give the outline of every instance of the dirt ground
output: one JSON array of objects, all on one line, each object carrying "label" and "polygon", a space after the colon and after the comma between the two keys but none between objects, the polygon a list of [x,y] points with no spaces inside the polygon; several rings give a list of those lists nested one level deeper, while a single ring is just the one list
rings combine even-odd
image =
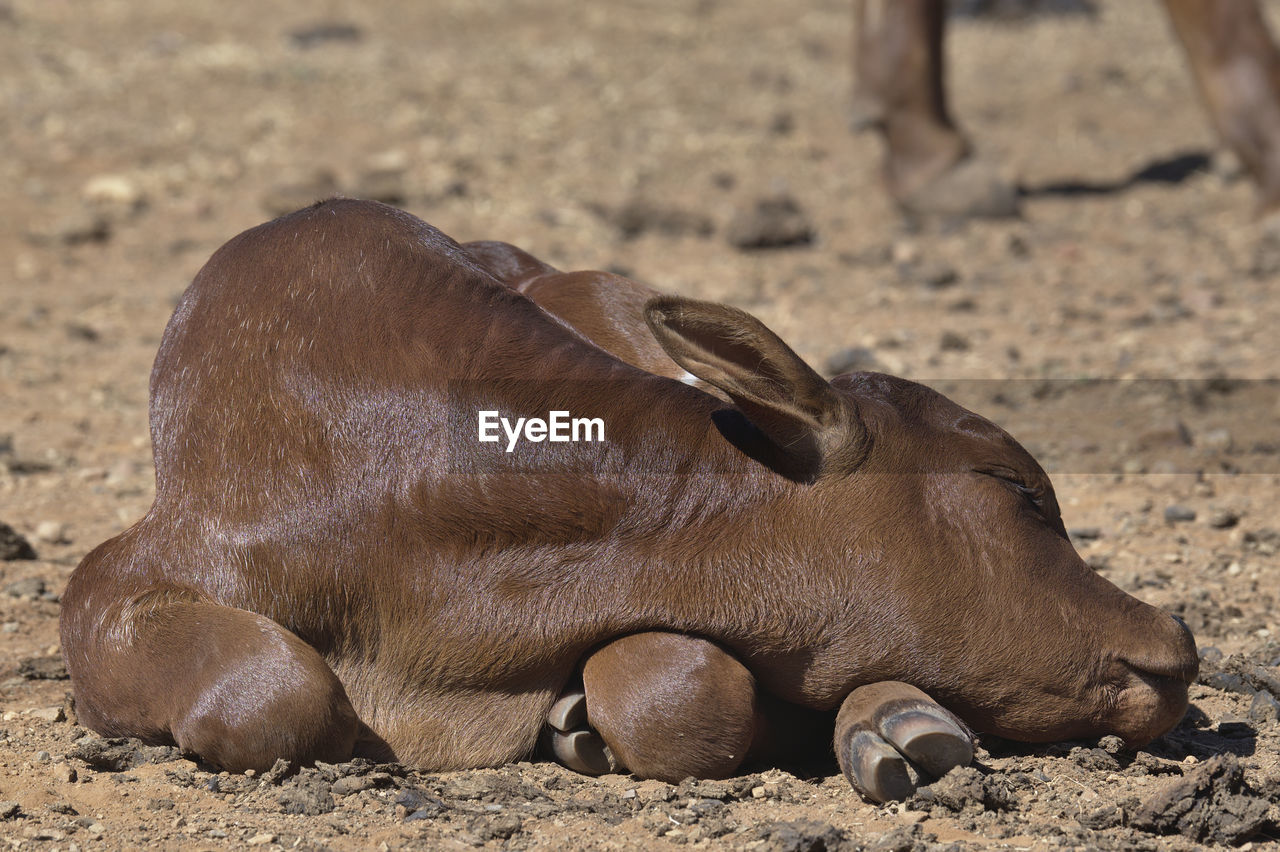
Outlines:
[{"label": "dirt ground", "polygon": [[[847,131],[849,13],[845,1],[685,0],[587,4],[567,0],[207,3],[172,0],[4,0],[0,23],[0,519],[32,544],[39,558],[0,561],[0,841],[16,849],[450,849],[648,849],[679,845],[770,850],[977,848],[1181,849],[1215,843],[1280,846],[1280,429],[1280,233],[1252,222],[1250,186],[1216,147],[1164,20],[1153,2],[1099,2],[1099,14],[1016,23],[962,20],[953,27],[954,95],[961,119],[1026,188],[1021,220],[909,229],[878,189],[878,142]],[[829,765],[798,775],[771,768],[727,781],[666,785],[619,776],[589,779],[543,763],[438,775],[360,763],[251,777],[212,774],[169,749],[102,742],[75,724],[57,638],[58,594],[83,554],[142,515],[154,494],[146,409],[149,366],[175,299],[212,251],[240,230],[334,191],[393,200],[460,240],[506,239],[564,268],[613,268],[668,291],[730,302],[755,312],[816,365],[829,371],[871,366],[932,384],[1010,429],[1046,463],[1080,552],[1116,584],[1187,619],[1205,660],[1186,721],[1136,756],[1107,740],[1036,748],[986,741],[977,767],[954,773],[903,805],[867,805]],[[773,250],[745,250],[760,200],[791,202],[809,243]]]}]

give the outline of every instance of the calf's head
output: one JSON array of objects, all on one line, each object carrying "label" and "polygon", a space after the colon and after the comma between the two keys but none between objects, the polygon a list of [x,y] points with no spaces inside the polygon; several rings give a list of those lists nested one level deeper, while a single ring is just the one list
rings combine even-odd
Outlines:
[{"label": "calf's head", "polygon": [[[656,339],[678,365],[726,393],[752,427],[734,438],[764,462],[801,485],[774,528],[796,530],[808,570],[823,575],[822,587],[845,599],[826,612],[844,611],[848,630],[831,642],[839,651],[816,665],[824,690],[841,679],[907,681],[931,694],[978,730],[1028,742],[1113,733],[1136,747],[1170,730],[1187,708],[1187,687],[1199,668],[1194,641],[1182,623],[1122,591],[1087,567],[1067,538],[1052,486],[1041,466],[1002,429],[921,385],[877,373],[848,374],[826,382],[759,321],[733,308],[664,297],[650,302],[645,317]],[[858,685],[855,681],[830,690],[837,694]]]}]

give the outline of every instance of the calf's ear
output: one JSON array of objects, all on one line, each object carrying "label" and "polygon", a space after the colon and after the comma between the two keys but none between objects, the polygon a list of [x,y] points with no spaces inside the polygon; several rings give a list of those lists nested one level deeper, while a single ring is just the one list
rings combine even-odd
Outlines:
[{"label": "calf's ear", "polygon": [[809,480],[830,473],[851,471],[864,458],[869,446],[868,435],[853,403],[839,393],[766,326],[751,315],[734,307],[665,295],[647,302],[644,315],[653,335],[669,356],[685,370],[726,393],[751,423],[763,433],[792,469]]}]

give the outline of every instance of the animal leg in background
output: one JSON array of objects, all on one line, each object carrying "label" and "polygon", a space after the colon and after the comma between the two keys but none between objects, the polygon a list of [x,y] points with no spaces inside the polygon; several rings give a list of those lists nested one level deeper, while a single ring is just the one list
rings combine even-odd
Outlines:
[{"label": "animal leg in background", "polygon": [[1217,132],[1238,157],[1256,184],[1260,215],[1280,211],[1280,55],[1256,0],[1164,0],[1168,16],[1188,56],[1195,81]]},{"label": "animal leg in background", "polygon": [[887,141],[886,178],[895,197],[906,196],[934,180],[969,154],[970,144],[950,118],[945,89],[943,42],[946,19],[945,0],[855,0],[854,15],[855,22],[854,43],[855,67],[854,121],[857,128],[879,128]]},{"label": "animal leg in background", "polygon": [[854,0],[854,124],[857,129],[876,128],[885,141],[884,175],[889,193],[906,213],[995,217],[1017,215],[1017,188],[986,161],[970,156],[972,146],[951,118],[947,100],[944,48],[946,9],[945,0]]},{"label": "animal leg in background", "polygon": [[[957,216],[1010,215],[1016,212],[1016,193],[979,159],[966,158],[971,148],[951,117],[946,91],[945,39],[946,7],[944,0],[854,0],[854,123],[858,128],[875,127],[887,146],[884,168],[888,190],[905,212]],[[1192,72],[1217,132],[1240,159],[1256,184],[1261,215],[1280,209],[1280,56],[1256,0],[1163,0],[1168,16],[1187,54]]]}]

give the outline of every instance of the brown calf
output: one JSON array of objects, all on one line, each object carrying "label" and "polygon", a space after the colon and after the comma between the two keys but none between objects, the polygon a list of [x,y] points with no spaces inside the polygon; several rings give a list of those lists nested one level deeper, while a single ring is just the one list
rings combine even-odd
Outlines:
[{"label": "brown calf", "polygon": [[[1009,213],[1015,204],[1013,193],[993,172],[969,164],[970,143],[952,119],[947,103],[944,60],[945,0],[855,0],[855,123],[878,128],[886,143],[885,176],[890,193],[907,211],[953,215]],[[1164,6],[1187,55],[1196,83],[1217,132],[1239,158],[1257,186],[1260,215],[1280,209],[1280,57],[1256,0],[1164,0]]]},{"label": "brown calf", "polygon": [[[373,202],[329,201],[242,233],[213,255],[186,292],[165,333],[151,379],[157,499],[143,520],[87,555],[63,595],[62,640],[82,722],[101,733],[175,743],[230,771],[359,754],[437,769],[503,764],[530,755],[549,723],[573,729],[582,710],[613,753],[581,751],[653,776],[732,773],[748,751],[768,756],[824,733],[853,783],[876,799],[910,790],[903,757],[932,772],[969,759],[969,728],[1030,741],[1115,732],[1135,746],[1162,734],[1181,717],[1198,659],[1186,628],[1095,575],[1070,547],[1045,472],[1001,429],[915,383],[871,373],[823,380],[756,319],[732,308],[664,296],[649,303],[644,318],[667,357],[732,400],[632,367],[589,340],[590,316],[558,320],[500,278],[507,274],[408,214]],[[504,445],[478,441],[476,414],[488,408],[514,419],[560,409],[605,421],[605,441]],[[709,745],[686,749],[675,732]]]}]

